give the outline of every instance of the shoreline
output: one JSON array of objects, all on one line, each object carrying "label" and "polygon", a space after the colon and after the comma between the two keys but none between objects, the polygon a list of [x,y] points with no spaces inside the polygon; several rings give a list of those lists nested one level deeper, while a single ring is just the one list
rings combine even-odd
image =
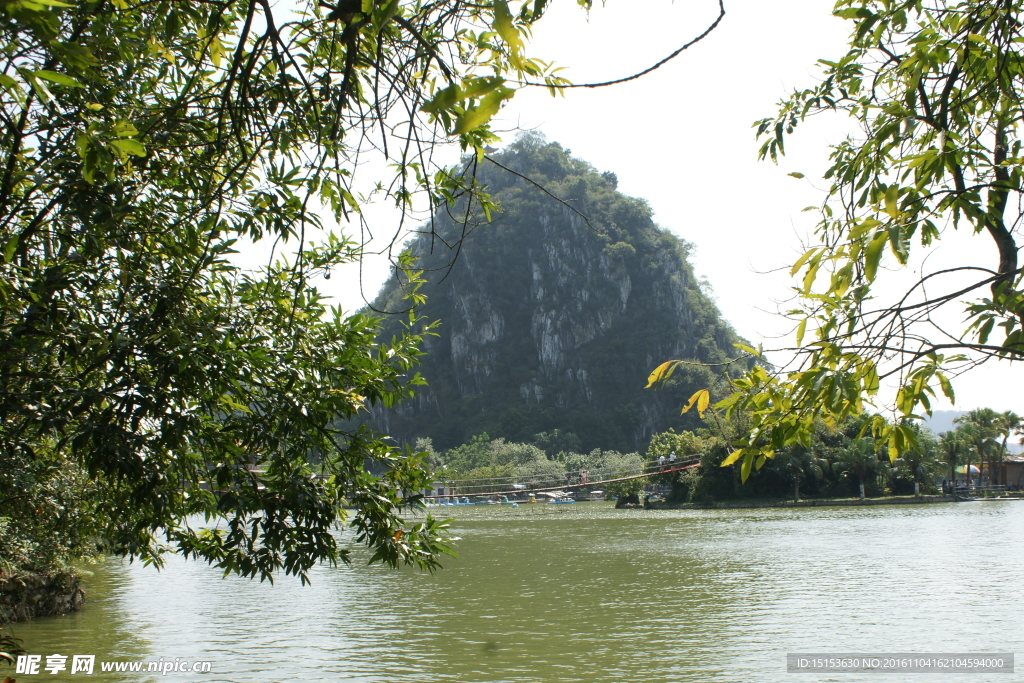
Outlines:
[{"label": "shoreline", "polygon": [[678,503],[674,504],[652,503],[649,510],[712,509],[792,508],[889,505],[917,505],[959,502],[954,495],[941,495],[904,496],[880,498],[826,499],[808,499],[797,502],[790,500],[727,501],[718,503]]}]

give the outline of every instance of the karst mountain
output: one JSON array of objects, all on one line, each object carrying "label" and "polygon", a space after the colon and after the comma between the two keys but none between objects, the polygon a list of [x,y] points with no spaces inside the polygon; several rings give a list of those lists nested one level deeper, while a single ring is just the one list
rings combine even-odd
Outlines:
[{"label": "karst mountain", "polygon": [[[680,408],[695,390],[714,385],[724,390],[720,367],[693,366],[679,371],[663,390],[644,389],[649,372],[663,360],[682,358],[714,364],[742,355],[732,345],[742,341],[722,316],[687,260],[692,245],[656,225],[646,201],[619,193],[614,172],[600,172],[559,145],[536,135],[526,135],[478,165],[477,179],[486,185],[499,206],[489,220],[473,211],[468,222],[463,202],[434,216],[434,228],[443,239],[425,233],[409,244],[429,282],[421,289],[428,301],[419,311],[427,320],[439,320],[438,336],[425,340],[426,355],[420,371],[427,383],[414,398],[394,408],[375,411],[376,425],[403,443],[430,436],[435,448],[450,448],[480,434],[527,442],[543,431],[575,435],[583,449],[640,450],[657,431],[700,426],[696,415],[680,415]],[[372,306],[380,311],[402,309],[402,288],[395,277],[384,286]],[[399,319],[386,319],[384,337],[397,333]]]}]

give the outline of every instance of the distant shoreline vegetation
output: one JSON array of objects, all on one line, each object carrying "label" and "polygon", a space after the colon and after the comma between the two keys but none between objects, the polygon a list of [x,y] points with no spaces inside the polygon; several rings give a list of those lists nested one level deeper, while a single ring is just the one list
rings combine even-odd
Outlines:
[{"label": "distant shoreline vegetation", "polygon": [[810,445],[781,448],[742,484],[738,464],[721,467],[730,450],[719,429],[731,435],[742,428],[742,418],[693,431],[668,431],[655,434],[643,455],[598,449],[581,452],[579,437],[572,432],[559,430],[537,433],[528,442],[513,442],[481,434],[454,448],[438,451],[429,437],[416,440],[416,450],[425,452],[428,469],[437,477],[448,481],[497,479],[516,476],[560,477],[586,470],[619,467],[625,470],[675,454],[680,460],[700,454],[701,467],[602,486],[609,496],[639,495],[649,483],[669,488],[668,503],[704,505],[760,501],[769,507],[786,500],[863,500],[908,496],[933,496],[941,494],[943,482],[1003,486],[1015,491],[1024,486],[1024,465],[1008,451],[1010,438],[1021,439],[1022,418],[1011,412],[978,409],[958,416],[955,429],[937,436],[918,424],[912,425],[918,443],[891,462],[886,447],[861,433],[865,422],[875,416],[850,420],[834,428],[818,422]]}]

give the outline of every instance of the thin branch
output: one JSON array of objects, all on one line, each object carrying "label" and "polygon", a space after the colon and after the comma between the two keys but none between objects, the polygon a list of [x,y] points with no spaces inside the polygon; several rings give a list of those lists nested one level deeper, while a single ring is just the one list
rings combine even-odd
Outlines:
[{"label": "thin branch", "polygon": [[531,82],[521,82],[525,86],[534,86],[555,89],[588,88],[594,88],[605,87],[635,80],[656,70],[708,36],[720,23],[724,17],[726,12],[724,5],[724,0],[718,0],[719,13],[715,20],[698,36],[685,44],[663,59],[651,66],[630,76],[602,82],[578,84],[551,84]]}]

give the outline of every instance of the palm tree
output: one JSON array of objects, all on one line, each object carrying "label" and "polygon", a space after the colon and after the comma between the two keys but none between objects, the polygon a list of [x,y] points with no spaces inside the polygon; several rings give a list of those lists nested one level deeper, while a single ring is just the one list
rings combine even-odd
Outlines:
[{"label": "palm tree", "polygon": [[853,476],[858,480],[860,500],[865,498],[865,488],[864,484],[866,477],[879,465],[875,452],[875,441],[868,437],[863,437],[853,441],[848,449],[843,450],[835,467],[847,477]]},{"label": "palm tree", "polygon": [[[960,424],[958,431],[962,432],[977,456],[980,471],[982,465],[986,460],[985,456],[990,453],[992,448],[998,445],[996,438],[999,434],[996,422],[999,414],[989,408],[978,408],[953,420]],[[971,457],[967,458],[967,477],[970,478],[970,471]]]},{"label": "palm tree", "polygon": [[809,473],[820,480],[829,467],[829,462],[823,458],[815,457],[810,449],[799,446],[792,446],[789,451],[783,468],[794,478],[794,501],[799,503],[799,490],[801,482],[805,475]]},{"label": "palm tree", "polygon": [[955,467],[962,462],[962,456],[966,450],[966,445],[962,434],[958,431],[949,431],[941,434],[939,442],[939,449],[942,459],[949,467],[950,478],[949,479],[951,486],[955,479]]},{"label": "palm tree", "polygon": [[1002,459],[1006,452],[1006,445],[1010,437],[1019,432],[1024,428],[1024,418],[1010,410],[999,414],[995,422],[999,434],[1002,438],[998,451],[997,457],[999,462],[993,478],[992,471],[990,468],[990,478],[993,484],[997,485],[1001,483],[999,475],[1002,467]]},{"label": "palm tree", "polygon": [[913,448],[906,449],[897,460],[895,464],[897,469],[909,474],[913,481],[915,497],[920,495],[920,482],[928,476],[935,466],[936,460],[936,445],[930,434],[923,432],[919,423],[913,423],[910,428],[915,432],[917,439],[917,445]]}]

